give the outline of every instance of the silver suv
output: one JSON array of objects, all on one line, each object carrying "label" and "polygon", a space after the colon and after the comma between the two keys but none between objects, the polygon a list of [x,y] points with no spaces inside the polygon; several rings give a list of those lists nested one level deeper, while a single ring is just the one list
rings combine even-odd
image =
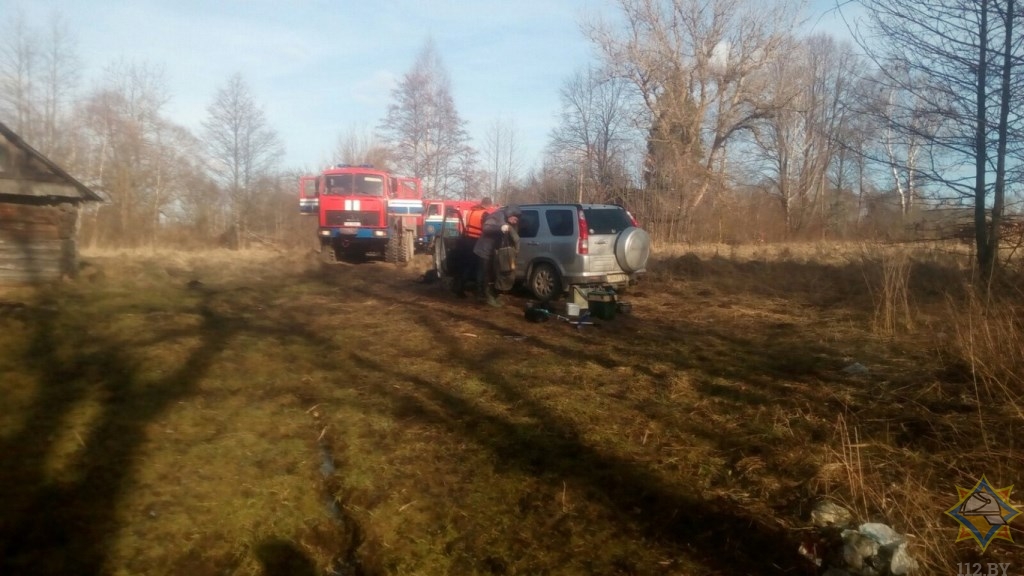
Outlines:
[{"label": "silver suv", "polygon": [[650,252],[650,237],[621,206],[600,204],[520,204],[522,212],[519,223],[520,248],[516,264],[516,278],[538,299],[544,301],[557,299],[572,286],[612,286],[618,289],[623,289],[645,272]]}]

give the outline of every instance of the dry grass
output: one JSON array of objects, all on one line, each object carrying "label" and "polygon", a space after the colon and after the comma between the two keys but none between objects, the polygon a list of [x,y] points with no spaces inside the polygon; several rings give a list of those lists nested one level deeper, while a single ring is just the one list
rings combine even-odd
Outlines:
[{"label": "dry grass", "polygon": [[[824,400],[837,408],[821,417],[830,419],[829,441],[820,443],[820,464],[807,487],[809,493],[835,498],[846,504],[860,520],[884,521],[909,534],[924,573],[954,573],[957,562],[975,559],[973,543],[952,544],[957,529],[941,511],[955,503],[956,485],[970,486],[984,473],[1007,486],[1022,476],[1024,460],[1019,454],[1024,365],[1024,344],[1019,291],[1010,280],[983,299],[971,281],[970,260],[954,248],[939,245],[919,247],[858,245],[845,247],[809,246],[702,247],[703,260],[693,252],[676,251],[658,277],[675,282],[714,284],[714,289],[750,293],[788,293],[787,302],[821,307],[817,316],[835,316],[834,327],[818,333],[825,339],[851,351],[845,360],[869,366],[869,371],[847,384],[831,382]],[[1020,564],[1021,547],[1007,544],[1001,552],[1005,559]],[[858,283],[861,290],[847,290]],[[756,306],[761,315],[767,307]]]},{"label": "dry grass", "polygon": [[[891,337],[900,331],[911,331],[913,327],[913,316],[910,305],[910,280],[911,262],[906,253],[883,256],[880,266],[880,278],[867,278],[868,288],[875,302],[874,327],[878,333]],[[866,274],[875,267],[865,266]]]},{"label": "dry grass", "polygon": [[954,342],[951,352],[969,371],[977,404],[1002,407],[1010,414],[1015,413],[1018,419],[1024,420],[1024,341],[1024,308],[1020,304],[1022,294],[1016,289],[1008,296],[994,296],[974,290],[968,291],[965,302],[949,302],[949,313],[955,333]]},{"label": "dry grass", "polygon": [[[956,485],[973,484],[982,473],[1001,486],[1021,478],[1021,323],[1014,299],[975,298],[962,270],[963,256],[937,246],[915,251],[867,245],[661,247],[648,279],[628,295],[635,313],[579,332],[563,323],[525,323],[519,295],[498,311],[447,295],[439,286],[418,283],[426,259],[402,268],[376,263],[321,266],[310,253],[90,253],[82,279],[36,293],[8,293],[0,297],[1,447],[15,465],[0,470],[2,573],[217,574],[811,574],[795,551],[812,502],[825,495],[846,503],[860,520],[880,520],[912,536],[912,550],[930,573],[952,573],[957,562],[976,558],[971,542],[953,544],[957,528],[942,512],[956,501]],[[1024,562],[1019,547],[1002,541],[990,547],[984,561]],[[867,373],[845,371],[857,362]]]}]

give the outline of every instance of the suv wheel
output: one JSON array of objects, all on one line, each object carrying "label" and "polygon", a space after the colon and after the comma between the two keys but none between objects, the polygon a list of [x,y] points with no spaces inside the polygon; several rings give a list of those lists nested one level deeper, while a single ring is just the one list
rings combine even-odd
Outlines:
[{"label": "suv wheel", "polygon": [[545,302],[557,298],[561,291],[561,282],[557,270],[550,263],[539,263],[534,266],[529,276],[528,285],[530,292],[540,301]]}]

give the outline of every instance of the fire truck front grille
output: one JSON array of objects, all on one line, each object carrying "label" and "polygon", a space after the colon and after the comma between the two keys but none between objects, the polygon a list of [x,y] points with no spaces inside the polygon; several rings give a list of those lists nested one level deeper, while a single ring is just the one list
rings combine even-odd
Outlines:
[{"label": "fire truck front grille", "polygon": [[374,211],[357,211],[335,210],[328,210],[326,213],[326,225],[331,226],[343,226],[350,223],[357,222],[362,226],[375,226],[379,225],[379,213]]}]

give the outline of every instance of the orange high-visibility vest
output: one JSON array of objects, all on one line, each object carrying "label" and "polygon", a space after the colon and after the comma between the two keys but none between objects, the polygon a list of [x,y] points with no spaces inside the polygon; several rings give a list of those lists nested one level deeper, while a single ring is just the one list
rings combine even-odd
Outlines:
[{"label": "orange high-visibility vest", "polygon": [[466,221],[466,236],[472,238],[478,238],[482,235],[483,229],[483,224],[488,214],[488,210],[483,208],[473,208],[468,214]]}]

